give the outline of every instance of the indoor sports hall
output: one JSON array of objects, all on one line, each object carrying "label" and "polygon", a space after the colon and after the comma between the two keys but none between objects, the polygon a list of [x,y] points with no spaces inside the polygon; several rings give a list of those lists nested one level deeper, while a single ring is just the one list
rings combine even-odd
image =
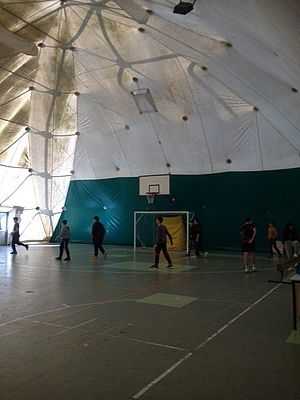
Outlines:
[{"label": "indoor sports hall", "polygon": [[295,0],[185,0],[45,0],[2,0],[0,7],[0,400],[269,400],[298,399],[300,390],[299,370],[300,360],[300,98],[300,4]]}]

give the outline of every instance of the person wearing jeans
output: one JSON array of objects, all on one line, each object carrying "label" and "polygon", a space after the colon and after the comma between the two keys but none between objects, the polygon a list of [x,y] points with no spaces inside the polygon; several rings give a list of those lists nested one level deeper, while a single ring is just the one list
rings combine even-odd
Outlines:
[{"label": "person wearing jeans", "polygon": [[299,255],[299,246],[300,246],[299,242],[299,238],[296,230],[294,224],[290,223],[288,223],[285,228],[283,235],[283,242],[284,242],[287,255],[288,259],[292,259],[292,257],[298,257]]},{"label": "person wearing jeans", "polygon": [[68,225],[67,224],[67,220],[62,220],[61,225],[61,229],[60,233],[56,239],[60,238],[59,239],[61,240],[60,245],[60,252],[58,257],[56,257],[56,260],[62,260],[63,252],[65,251],[67,257],[63,260],[65,261],[69,261],[71,260],[70,256],[70,252],[68,246],[68,245],[70,238],[70,229]]},{"label": "person wearing jeans", "polygon": [[156,241],[155,252],[155,263],[149,268],[159,268],[159,264],[160,252],[162,251],[165,258],[168,263],[167,268],[171,269],[173,266],[172,261],[169,254],[167,250],[167,237],[169,238],[171,245],[173,245],[173,241],[171,236],[167,228],[163,223],[163,218],[162,216],[158,216],[156,221],[157,225]]}]

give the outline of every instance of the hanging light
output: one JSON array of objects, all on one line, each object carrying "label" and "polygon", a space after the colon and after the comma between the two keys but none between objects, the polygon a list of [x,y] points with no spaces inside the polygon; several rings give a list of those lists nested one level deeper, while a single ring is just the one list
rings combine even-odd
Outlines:
[{"label": "hanging light", "polygon": [[192,11],[194,7],[196,0],[192,1],[194,2],[187,2],[181,1],[174,7],[174,11],[173,12],[175,13],[184,15]]}]

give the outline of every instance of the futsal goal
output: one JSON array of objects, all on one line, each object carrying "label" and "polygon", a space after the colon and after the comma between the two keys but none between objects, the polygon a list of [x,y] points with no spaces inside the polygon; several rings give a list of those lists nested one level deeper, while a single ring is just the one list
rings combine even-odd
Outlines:
[{"label": "futsal goal", "polygon": [[156,228],[157,230],[156,220],[158,216],[163,216],[164,222],[173,238],[174,246],[174,250],[186,250],[188,253],[189,245],[189,221],[192,214],[188,211],[134,211],[134,252],[139,248],[153,247],[156,239]]}]

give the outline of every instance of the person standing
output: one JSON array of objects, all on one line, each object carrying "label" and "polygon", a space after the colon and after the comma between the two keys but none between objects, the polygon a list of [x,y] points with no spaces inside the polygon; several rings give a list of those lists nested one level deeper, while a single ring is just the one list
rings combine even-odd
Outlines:
[{"label": "person standing", "polygon": [[252,258],[252,271],[255,272],[257,271],[256,264],[256,259],[255,255],[256,247],[255,243],[256,233],[256,229],[251,218],[247,217],[245,220],[245,222],[242,226],[240,230],[240,232],[242,240],[242,247],[244,266],[245,272],[248,273],[249,271],[249,262]]},{"label": "person standing", "polygon": [[298,257],[299,253],[299,238],[296,230],[294,224],[290,223],[287,223],[283,233],[283,241],[285,246],[286,252],[288,259],[292,259],[292,257]]},{"label": "person standing", "polygon": [[70,256],[70,252],[68,246],[68,245],[70,238],[70,229],[68,225],[67,224],[67,220],[62,220],[61,225],[61,229],[60,233],[56,239],[57,241],[58,237],[61,241],[60,246],[60,252],[58,257],[56,257],[56,260],[62,260],[63,253],[65,250],[67,257],[63,259],[65,260],[63,261],[69,261],[71,260]]},{"label": "person standing", "polygon": [[268,235],[269,249],[270,255],[269,253],[269,258],[272,258],[273,256],[273,248],[274,248],[280,259],[282,255],[276,244],[276,240],[278,236],[278,231],[276,227],[273,222],[269,222],[268,227]]},{"label": "person standing", "polygon": [[188,251],[185,256],[190,257],[191,257],[191,253],[193,252],[194,248],[194,224],[192,219],[190,222],[189,220],[189,242],[188,240],[189,246]]},{"label": "person standing", "polygon": [[163,251],[163,254],[168,263],[167,268],[172,268],[173,266],[170,256],[167,250],[167,237],[169,238],[171,245],[173,245],[173,241],[171,236],[167,228],[163,223],[163,217],[159,216],[156,221],[157,225],[156,239],[155,254],[155,263],[149,268],[159,268],[159,264],[160,252]]},{"label": "person standing", "polygon": [[93,216],[92,236],[94,248],[94,257],[92,258],[97,259],[98,257],[98,250],[100,250],[105,259],[107,257],[107,253],[104,249],[103,247],[103,243],[106,231],[103,225],[100,221],[98,216]]},{"label": "person standing", "polygon": [[16,217],[13,218],[14,222],[14,225],[13,232],[11,232],[12,238],[12,242],[11,244],[12,248],[12,252],[9,254],[17,254],[16,245],[22,246],[26,248],[27,252],[29,248],[29,246],[28,245],[21,242],[20,241],[19,225],[18,218]]},{"label": "person standing", "polygon": [[203,248],[202,243],[202,227],[199,221],[195,218],[193,222],[194,223],[193,232],[193,239],[194,243],[195,255],[200,258],[201,257],[200,252],[200,250],[202,254],[205,259],[208,255],[208,252]]}]

